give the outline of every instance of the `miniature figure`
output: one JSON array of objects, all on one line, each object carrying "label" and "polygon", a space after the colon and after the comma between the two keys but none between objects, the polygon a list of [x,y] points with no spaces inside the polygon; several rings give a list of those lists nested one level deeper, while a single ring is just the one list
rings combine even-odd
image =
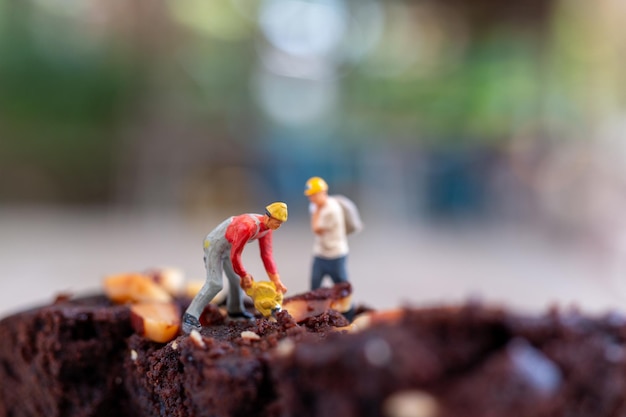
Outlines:
[{"label": "miniature figure", "polygon": [[346,266],[346,261],[349,250],[348,246],[347,235],[360,230],[362,226],[356,206],[347,198],[343,196],[328,196],[328,184],[321,177],[312,177],[306,183],[305,194],[311,202],[311,228],[315,235],[314,254],[311,277],[311,289],[314,290],[320,287],[324,276],[328,275],[335,284],[348,281]]},{"label": "miniature figure", "polygon": [[252,288],[254,282],[253,278],[243,267],[241,257],[245,245],[254,240],[258,240],[263,264],[271,282],[275,285],[276,291],[282,294],[287,291],[280,278],[272,253],[272,232],[277,229],[287,220],[288,214],[287,205],[282,202],[274,202],[266,207],[265,214],[244,214],[228,218],[207,235],[204,241],[204,259],[207,272],[206,282],[190,304],[183,317],[183,331],[189,333],[194,329],[199,330],[201,326],[199,319],[204,308],[222,288],[222,271],[225,271],[230,285],[229,296],[227,300],[227,310],[230,318],[253,318],[253,315],[246,311],[243,304],[243,291]]}]

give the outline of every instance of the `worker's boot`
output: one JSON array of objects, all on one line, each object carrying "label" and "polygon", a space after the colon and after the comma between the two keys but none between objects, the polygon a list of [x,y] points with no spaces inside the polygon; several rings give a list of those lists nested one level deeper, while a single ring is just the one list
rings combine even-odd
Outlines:
[{"label": "worker's boot", "polygon": [[197,317],[194,316],[188,313],[185,313],[183,317],[182,324],[182,328],[185,333],[189,334],[193,330],[195,330],[200,331],[202,327]]}]

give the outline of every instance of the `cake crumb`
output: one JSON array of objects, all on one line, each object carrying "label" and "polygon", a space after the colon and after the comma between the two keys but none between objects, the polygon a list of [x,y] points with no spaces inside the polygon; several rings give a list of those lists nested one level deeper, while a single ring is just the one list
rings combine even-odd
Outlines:
[{"label": "cake crumb", "polygon": [[130,357],[133,362],[137,360],[138,356],[137,350],[131,349],[130,353]]},{"label": "cake crumb", "polygon": [[437,400],[431,395],[423,391],[417,390],[407,390],[394,393],[386,399],[383,405],[383,413],[385,417],[438,417],[438,411]]},{"label": "cake crumb", "polygon": [[198,347],[205,349],[206,345],[202,337],[198,331],[194,329],[195,330],[192,330],[189,336],[193,343]]},{"label": "cake crumb", "polygon": [[260,337],[257,333],[250,331],[245,330],[247,331],[241,331],[241,337],[242,339],[253,340],[259,340],[260,338]]}]

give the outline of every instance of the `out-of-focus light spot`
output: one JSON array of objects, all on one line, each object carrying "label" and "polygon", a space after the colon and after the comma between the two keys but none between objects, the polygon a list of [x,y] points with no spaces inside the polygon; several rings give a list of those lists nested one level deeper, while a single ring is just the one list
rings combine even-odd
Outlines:
[{"label": "out-of-focus light spot", "polygon": [[386,6],[385,15],[386,19],[384,32],[377,45],[363,62],[363,68],[367,73],[383,77],[396,77],[402,75],[417,62],[422,52],[424,39],[414,22],[414,17],[409,6],[402,3],[394,3]]},{"label": "out-of-focus light spot", "polygon": [[27,27],[32,35],[35,47],[52,61],[61,62],[65,65],[77,64],[100,50],[101,33],[96,26],[91,24],[95,20],[88,1],[77,6],[73,0],[54,0],[44,6],[44,2],[38,0],[38,5],[43,5],[28,15]]},{"label": "out-of-focus light spot", "polygon": [[230,0],[231,3],[235,11],[241,16],[247,20],[252,21],[256,25],[259,13],[261,2],[258,0]]},{"label": "out-of-focus light spot", "polygon": [[[370,25],[374,28],[368,44],[364,44],[361,68],[368,74],[381,77],[420,76],[431,74],[439,71],[444,67],[456,64],[468,41],[466,27],[455,10],[438,5],[422,4],[388,3],[382,8],[371,5],[364,24],[359,25],[358,20],[356,26],[362,26],[364,31],[370,31]],[[350,56],[356,55],[353,50]]]},{"label": "out-of-focus light spot", "polygon": [[267,70],[278,75],[295,78],[314,80],[318,79],[320,80],[335,77],[335,69],[332,61],[310,57],[303,57],[297,58],[273,48],[264,48],[259,53],[260,60]]},{"label": "out-of-focus light spot", "polygon": [[377,1],[371,0],[363,0],[354,5],[353,7],[347,32],[344,38],[344,55],[345,59],[353,61],[359,61],[377,45],[383,33],[384,27],[384,10]]},{"label": "out-of-focus light spot", "polygon": [[335,80],[319,81],[284,77],[262,70],[253,78],[253,88],[260,106],[269,117],[276,122],[285,125],[300,125],[311,124],[331,114],[337,100],[338,89]]},{"label": "out-of-focus light spot", "polygon": [[173,17],[180,23],[193,29],[211,36],[225,40],[238,40],[249,36],[252,32],[252,25],[244,19],[236,10],[232,2],[228,0],[213,0],[209,1],[201,0],[171,0],[168,3],[172,11]]},{"label": "out-of-focus light spot", "polygon": [[346,27],[346,16],[344,12],[342,3],[338,0],[329,0],[316,2],[295,0],[267,0],[262,6],[260,17],[260,27],[270,44],[282,51],[295,56],[317,56],[331,54],[342,40]]},{"label": "out-of-focus light spot", "polygon": [[75,17],[84,16],[88,10],[92,2],[85,0],[86,1],[76,0],[34,0],[34,3],[41,9],[51,13],[63,16],[76,18]]}]

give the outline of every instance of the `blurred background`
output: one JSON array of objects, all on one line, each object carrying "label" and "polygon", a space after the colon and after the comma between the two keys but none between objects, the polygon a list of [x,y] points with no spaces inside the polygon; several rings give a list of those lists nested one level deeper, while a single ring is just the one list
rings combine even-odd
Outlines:
[{"label": "blurred background", "polygon": [[[524,309],[546,309],[551,303],[593,309],[621,308],[626,297],[626,217],[622,214],[626,201],[626,3],[620,0],[531,0],[515,3],[487,0],[0,0],[0,315],[50,299],[61,290],[77,293],[98,290],[103,275],[162,266],[180,267],[190,278],[204,278],[201,240],[223,217],[244,212],[261,212],[269,201],[287,201],[291,217],[275,236],[275,255],[283,280],[292,293],[308,290],[312,240],[303,183],[312,175],[324,176],[334,193],[344,194],[356,201],[367,228],[350,239],[349,271],[356,300],[381,309],[408,302],[423,305],[479,298]],[[244,263],[257,279],[265,278],[255,243],[245,251]]]}]

